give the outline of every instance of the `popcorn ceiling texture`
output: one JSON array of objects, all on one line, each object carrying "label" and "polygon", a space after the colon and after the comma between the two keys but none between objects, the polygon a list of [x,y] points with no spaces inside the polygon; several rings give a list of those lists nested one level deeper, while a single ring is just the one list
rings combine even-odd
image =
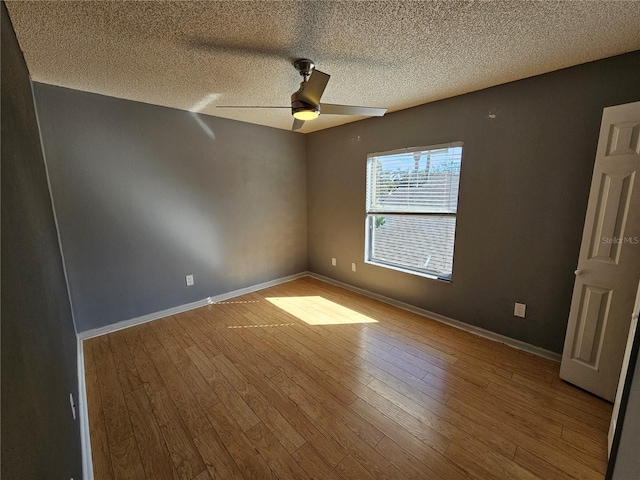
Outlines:
[{"label": "popcorn ceiling texture", "polygon": [[[242,110],[216,109],[214,105],[288,105],[301,79],[290,63],[298,57],[311,58],[331,79],[323,97],[323,102],[380,107],[394,111],[626,52],[640,49],[640,1],[508,1],[480,2],[434,1],[425,2],[401,1],[215,1],[117,2],[7,1],[8,10],[34,81],[290,130],[292,121],[289,109]],[[301,131],[306,133],[361,119],[362,117],[324,115],[306,124]]]}]

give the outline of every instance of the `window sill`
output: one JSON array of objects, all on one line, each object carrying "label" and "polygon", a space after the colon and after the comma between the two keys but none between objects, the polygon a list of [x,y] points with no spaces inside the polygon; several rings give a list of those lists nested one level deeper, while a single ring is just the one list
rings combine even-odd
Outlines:
[{"label": "window sill", "polygon": [[440,277],[434,274],[427,273],[409,269],[385,263],[372,260],[365,259],[364,263],[380,267],[397,271],[408,274],[430,279],[435,280],[441,281],[447,283],[452,283],[452,278]]}]

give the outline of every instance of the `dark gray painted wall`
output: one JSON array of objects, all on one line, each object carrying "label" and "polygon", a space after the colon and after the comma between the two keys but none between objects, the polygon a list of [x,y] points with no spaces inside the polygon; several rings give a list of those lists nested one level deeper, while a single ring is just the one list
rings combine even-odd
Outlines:
[{"label": "dark gray painted wall", "polygon": [[2,112],[1,117],[1,221],[2,235],[1,258],[1,305],[2,331],[1,350],[2,478],[26,480],[81,478],[81,464],[79,426],[72,418],[69,400],[69,392],[78,398],[76,340],[40,143],[29,75],[5,7],[2,2],[1,85]]},{"label": "dark gray painted wall", "polygon": [[[562,350],[569,308],[603,107],[640,100],[640,52],[635,52],[519,81],[371,119],[310,134],[307,143],[309,266],[311,271],[556,352]],[[463,140],[464,144],[453,276],[451,284],[364,264],[365,170],[367,153],[450,142]],[[527,320],[520,320],[513,316],[514,301],[527,304]],[[358,272],[351,272],[351,262],[358,263]],[[338,267],[331,267],[331,257],[337,257]],[[488,113],[496,113],[498,118],[490,119]]]},{"label": "dark gray painted wall", "polygon": [[[628,392],[624,390],[621,406],[620,416],[618,420],[618,426],[621,430],[618,445],[614,446],[611,453],[614,464],[611,480],[636,480],[640,471],[640,356],[638,352],[640,340],[640,329],[637,329],[628,374],[633,374]],[[635,363],[633,356],[635,354]]]},{"label": "dark gray painted wall", "polygon": [[640,467],[640,448],[639,444],[640,434],[640,361],[637,360],[634,374],[629,394],[627,408],[621,433],[620,443],[618,449],[613,477],[616,480],[631,480],[637,478]]},{"label": "dark gray painted wall", "polygon": [[[302,271],[307,269],[305,137],[301,134],[35,83],[36,99],[66,265],[77,328],[82,331],[152,313]],[[187,288],[184,278],[189,274],[195,275],[195,285]]]}]

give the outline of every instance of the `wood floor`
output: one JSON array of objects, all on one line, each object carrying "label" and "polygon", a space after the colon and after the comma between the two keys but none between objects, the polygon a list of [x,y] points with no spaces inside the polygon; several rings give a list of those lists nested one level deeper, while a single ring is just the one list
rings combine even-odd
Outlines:
[{"label": "wood floor", "polygon": [[436,479],[603,479],[606,467],[606,438],[612,405],[558,380],[558,364],[467,333],[310,278],[303,279],[85,341],[84,350],[93,465],[96,479],[203,480],[252,478],[369,480]]}]

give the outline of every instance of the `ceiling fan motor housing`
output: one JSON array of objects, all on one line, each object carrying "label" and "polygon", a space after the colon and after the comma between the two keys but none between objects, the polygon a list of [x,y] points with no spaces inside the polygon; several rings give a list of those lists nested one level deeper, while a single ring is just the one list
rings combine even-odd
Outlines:
[{"label": "ceiling fan motor housing", "polygon": [[292,113],[295,117],[296,112],[307,111],[314,111],[320,114],[320,105],[314,105],[306,102],[299,99],[299,94],[303,91],[304,85],[304,81],[300,89],[291,96],[291,105]]}]

